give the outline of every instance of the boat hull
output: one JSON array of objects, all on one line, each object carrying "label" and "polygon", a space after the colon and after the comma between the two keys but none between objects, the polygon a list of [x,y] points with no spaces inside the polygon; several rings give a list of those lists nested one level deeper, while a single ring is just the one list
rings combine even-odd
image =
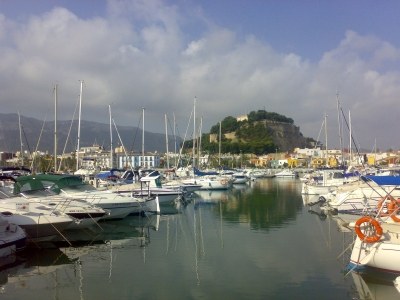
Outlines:
[{"label": "boat hull", "polygon": [[13,254],[16,252],[21,250],[25,248],[27,240],[26,235],[22,228],[14,224],[7,223],[7,227],[3,228],[2,226],[0,234],[0,258],[3,258]]},{"label": "boat hull", "polygon": [[366,243],[362,241],[357,237],[353,247],[352,254],[351,253],[349,268],[356,270],[362,270],[367,267],[374,268],[387,272],[400,273],[400,237],[399,235],[400,225],[393,223],[383,223],[382,225],[384,232],[380,241],[373,243]]}]

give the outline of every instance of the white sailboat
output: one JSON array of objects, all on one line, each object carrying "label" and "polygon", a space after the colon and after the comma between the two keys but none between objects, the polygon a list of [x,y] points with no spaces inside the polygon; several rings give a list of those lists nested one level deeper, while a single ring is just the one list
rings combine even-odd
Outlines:
[{"label": "white sailboat", "polygon": [[[400,209],[400,205],[399,200],[395,200],[392,196],[388,195],[384,198],[386,205],[381,205],[375,214],[361,216],[354,224],[354,230],[357,235],[353,246],[349,266],[350,270],[362,270],[368,268],[376,269],[381,271],[399,273],[400,271],[400,216],[397,215]],[[400,186],[400,177],[392,177],[393,183],[397,182],[396,186]]]}]

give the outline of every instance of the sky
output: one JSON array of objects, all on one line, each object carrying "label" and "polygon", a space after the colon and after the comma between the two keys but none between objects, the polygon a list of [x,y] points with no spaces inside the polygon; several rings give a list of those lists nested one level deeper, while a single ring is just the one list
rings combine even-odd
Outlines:
[{"label": "sky", "polygon": [[[344,0],[331,1],[309,0],[199,0],[34,0],[0,0],[0,100],[2,113],[17,113],[42,120],[55,120],[54,88],[57,84],[57,120],[68,120],[78,117],[78,99],[82,99],[82,120],[109,123],[109,107],[116,126],[142,126],[144,109],[144,127],[146,131],[172,134],[174,126],[181,137],[190,137],[195,124],[196,130],[206,133],[227,116],[235,117],[259,110],[278,113],[293,119],[303,135],[328,144],[328,148],[349,147],[351,134],[358,148],[374,150],[400,149],[398,123],[400,112],[400,16],[400,1]],[[84,82],[80,98],[80,81]]]}]

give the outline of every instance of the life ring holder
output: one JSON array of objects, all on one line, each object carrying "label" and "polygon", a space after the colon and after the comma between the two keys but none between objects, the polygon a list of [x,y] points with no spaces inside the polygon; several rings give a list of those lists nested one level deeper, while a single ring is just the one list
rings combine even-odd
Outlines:
[{"label": "life ring holder", "polygon": [[[377,220],[369,216],[365,216],[358,219],[355,224],[355,231],[360,240],[367,243],[374,243],[380,240],[381,237],[383,233],[383,230],[381,226]],[[374,230],[374,234],[370,235],[367,235],[362,232],[361,228],[362,224],[364,226],[372,225]],[[363,223],[368,223],[366,224]]]},{"label": "life ring holder", "polygon": [[[389,207],[390,207],[392,202],[396,202],[396,201],[393,196],[389,195],[385,195],[387,196],[383,197],[378,201],[377,206],[378,216],[386,216],[390,215]],[[390,202],[386,204],[387,211],[385,213],[382,209],[387,201]]]},{"label": "life ring holder", "polygon": [[[390,215],[393,221],[398,222],[400,222],[400,219],[396,214],[400,207],[400,199],[396,200],[393,196],[389,195],[386,196],[380,199],[377,205],[379,216],[386,216]],[[390,201],[387,205],[387,212],[382,212],[382,207],[386,201]]]},{"label": "life ring holder", "polygon": [[388,205],[388,211],[392,220],[396,222],[400,222],[400,217],[397,216],[397,212],[399,211],[400,207],[400,199],[395,200],[394,197],[393,199]]}]

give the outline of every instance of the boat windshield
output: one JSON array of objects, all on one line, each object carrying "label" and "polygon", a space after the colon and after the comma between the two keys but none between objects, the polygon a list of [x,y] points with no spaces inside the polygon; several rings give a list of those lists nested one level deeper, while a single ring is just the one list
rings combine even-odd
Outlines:
[{"label": "boat windshield", "polygon": [[89,184],[79,184],[81,185],[76,185],[66,186],[62,188],[63,191],[67,193],[85,192],[88,191],[97,191],[97,189],[93,186]]},{"label": "boat windshield", "polygon": [[27,190],[22,193],[25,195],[31,197],[44,197],[53,196],[57,194],[48,189],[40,189],[38,190]]},{"label": "boat windshield", "polygon": [[5,189],[4,188],[0,188],[0,199],[6,199],[11,197],[14,196],[14,195]]}]

